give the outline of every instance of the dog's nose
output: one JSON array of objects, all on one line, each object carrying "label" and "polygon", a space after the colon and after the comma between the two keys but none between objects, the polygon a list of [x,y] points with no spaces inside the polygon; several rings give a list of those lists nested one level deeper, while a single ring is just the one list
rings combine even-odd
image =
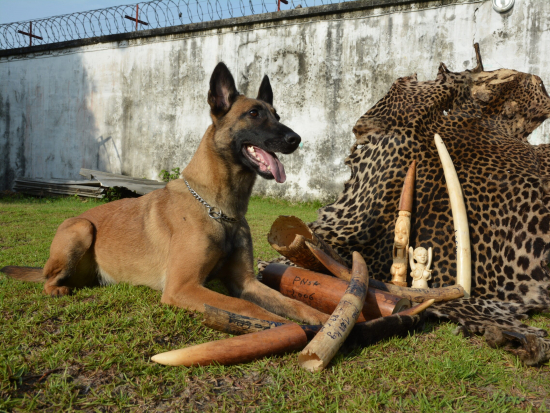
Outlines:
[{"label": "dog's nose", "polygon": [[292,133],[288,133],[285,137],[285,141],[289,144],[294,146],[299,144],[301,141],[301,137],[297,134],[293,132]]}]

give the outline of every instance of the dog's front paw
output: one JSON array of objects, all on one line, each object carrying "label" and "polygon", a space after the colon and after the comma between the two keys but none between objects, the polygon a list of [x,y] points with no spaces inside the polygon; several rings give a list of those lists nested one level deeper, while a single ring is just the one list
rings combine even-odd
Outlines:
[{"label": "dog's front paw", "polygon": [[311,313],[306,314],[303,316],[304,320],[303,321],[311,325],[324,325],[326,321],[328,321],[330,315],[315,310],[314,309],[315,313]]},{"label": "dog's front paw", "polygon": [[330,315],[326,314],[323,313],[319,318],[318,316],[318,323],[316,324],[325,324],[328,320],[330,317]]},{"label": "dog's front paw", "polygon": [[44,288],[44,293],[51,295],[53,297],[58,297],[66,295],[69,295],[71,292],[71,288],[64,286],[50,286],[46,285]]}]

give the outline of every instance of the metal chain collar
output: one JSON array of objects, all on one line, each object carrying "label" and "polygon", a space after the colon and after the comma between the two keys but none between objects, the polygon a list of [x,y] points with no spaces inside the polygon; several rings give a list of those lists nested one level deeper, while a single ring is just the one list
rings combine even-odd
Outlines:
[{"label": "metal chain collar", "polygon": [[208,209],[208,214],[210,218],[217,220],[224,220],[230,222],[237,222],[239,219],[232,218],[224,214],[219,208],[210,206],[205,200],[192,189],[186,179],[184,177],[184,181],[192,195],[201,203]]}]

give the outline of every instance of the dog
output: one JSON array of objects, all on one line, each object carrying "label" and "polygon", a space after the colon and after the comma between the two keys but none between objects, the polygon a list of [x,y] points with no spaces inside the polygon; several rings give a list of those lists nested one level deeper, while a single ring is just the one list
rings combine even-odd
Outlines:
[{"label": "dog", "polygon": [[[51,245],[49,258],[43,270],[26,267],[5,267],[1,270],[15,279],[45,282],[44,292],[53,296],[69,295],[71,289],[125,282],[134,285],[145,285],[162,292],[161,303],[201,312],[206,304],[251,317],[285,323],[287,317],[311,324],[323,324],[329,316],[264,285],[255,277],[251,233],[245,218],[256,175],[281,183],[286,180],[284,168],[274,152],[289,154],[297,150],[301,137],[282,123],[273,105],[273,93],[267,74],[263,79],[256,99],[245,97],[238,92],[232,75],[224,63],[218,63],[211,76],[208,98],[212,123],[206,131],[195,154],[182,173],[183,178],[171,181],[165,187],[138,198],[123,199],[93,208],[76,217],[65,220],[58,228]],[[208,289],[203,284],[214,278],[219,278],[229,291],[230,297]]]}]

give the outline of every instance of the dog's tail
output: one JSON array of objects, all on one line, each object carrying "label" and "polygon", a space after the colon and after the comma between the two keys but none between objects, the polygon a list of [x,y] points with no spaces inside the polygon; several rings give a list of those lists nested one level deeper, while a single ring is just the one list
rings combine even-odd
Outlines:
[{"label": "dog's tail", "polygon": [[10,266],[6,266],[2,268],[1,267],[0,272],[1,272],[14,279],[22,281],[35,282],[45,282],[46,278],[43,274],[43,269],[38,267],[28,267]]}]

